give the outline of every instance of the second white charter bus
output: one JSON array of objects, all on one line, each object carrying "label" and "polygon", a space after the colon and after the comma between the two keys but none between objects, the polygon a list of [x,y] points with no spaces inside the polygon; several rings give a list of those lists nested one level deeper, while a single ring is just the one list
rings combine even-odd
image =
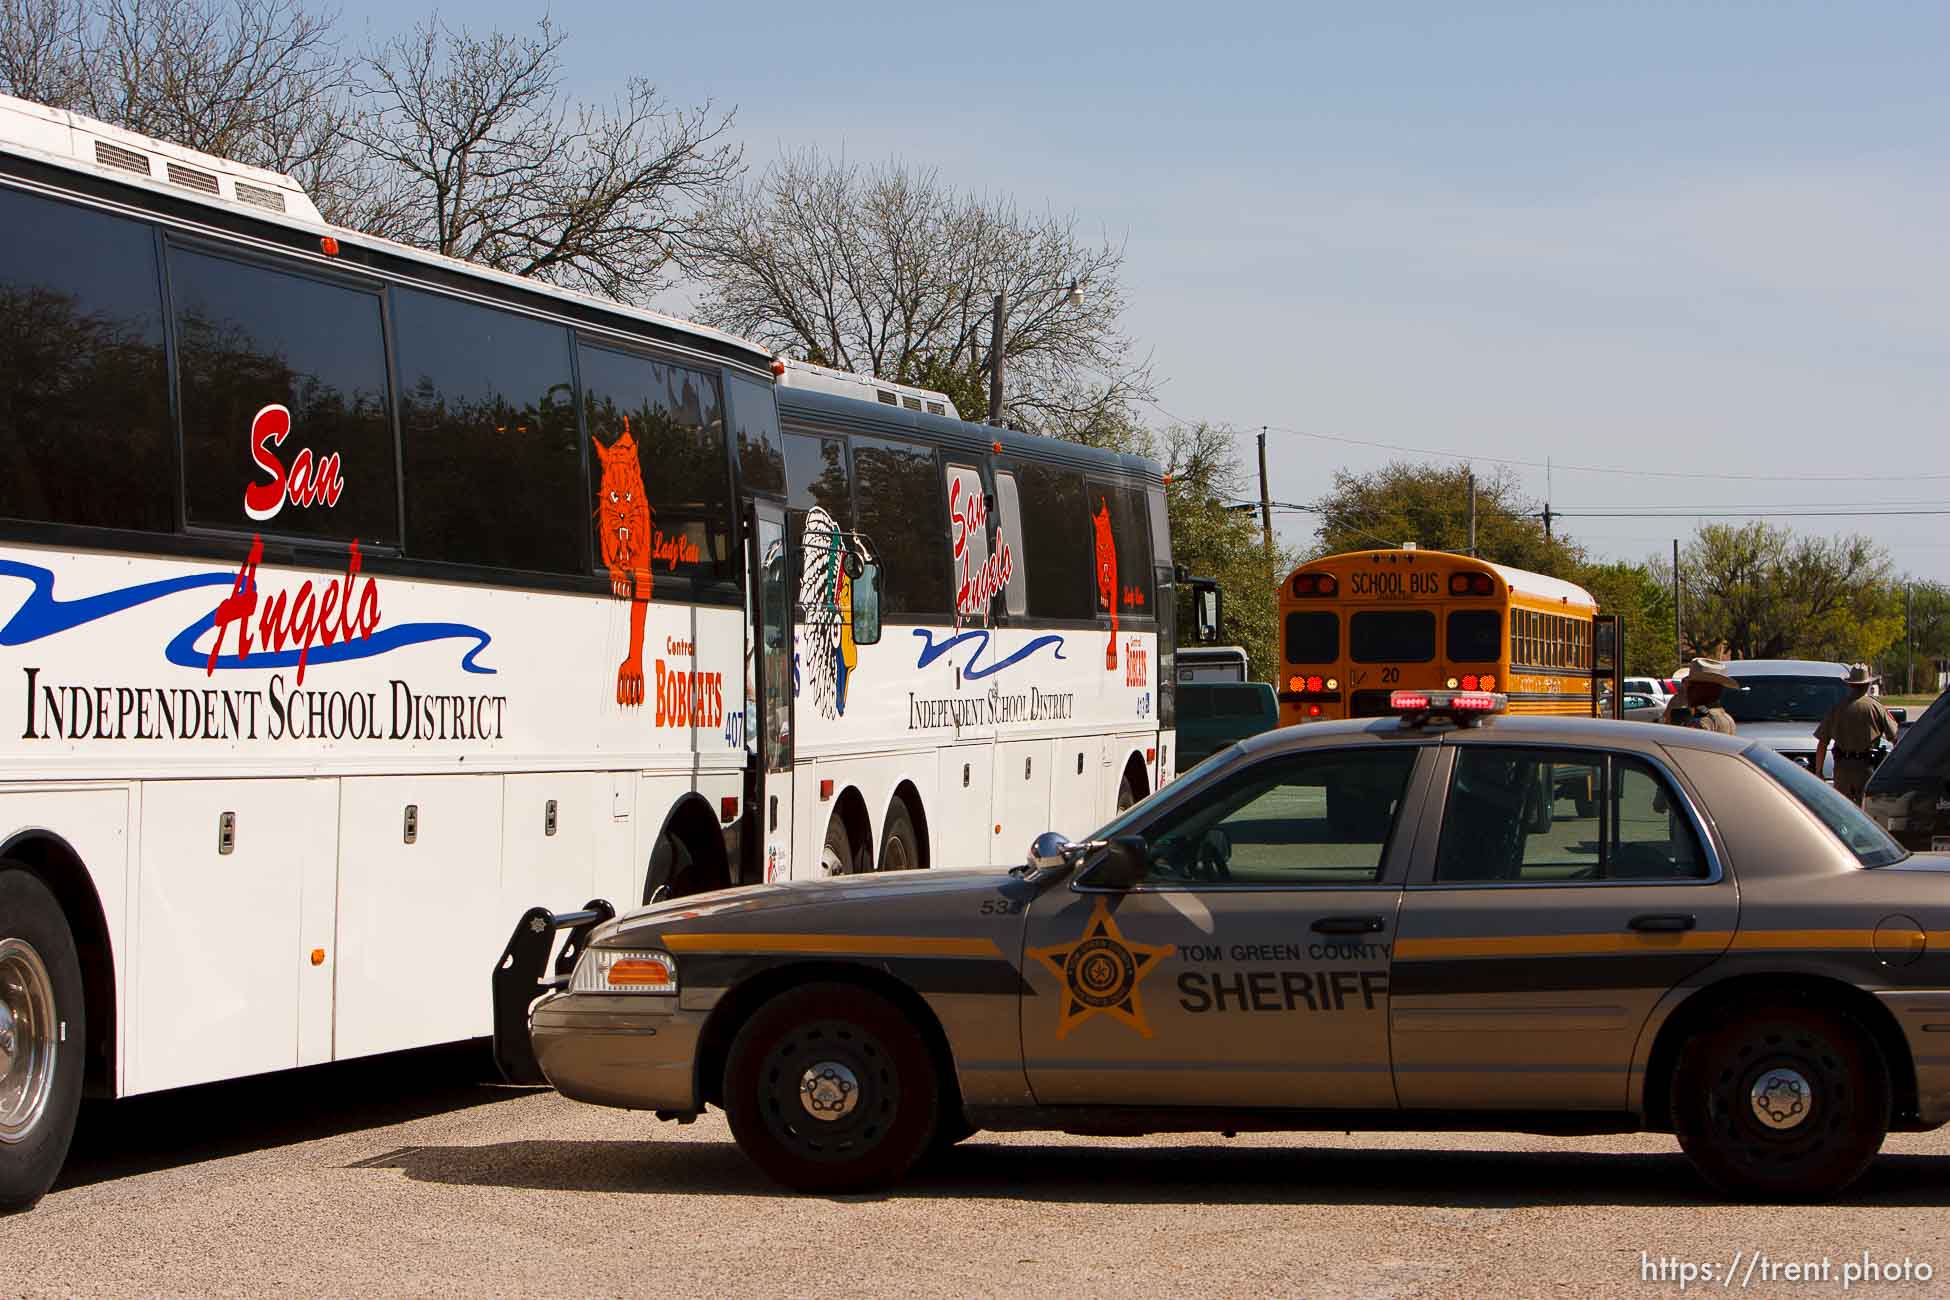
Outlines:
[{"label": "second white charter bus", "polygon": [[787,364],[729,335],[330,227],[293,181],[19,100],[0,100],[0,1209],[33,1203],[65,1158],[80,1095],[129,1095],[486,1035],[492,1014],[482,978],[522,909],[703,892],[742,883],[867,870],[1014,863],[1043,829],[1080,834],[1171,778],[1174,584],[1161,474],[1153,463],[961,422],[942,395]]}]

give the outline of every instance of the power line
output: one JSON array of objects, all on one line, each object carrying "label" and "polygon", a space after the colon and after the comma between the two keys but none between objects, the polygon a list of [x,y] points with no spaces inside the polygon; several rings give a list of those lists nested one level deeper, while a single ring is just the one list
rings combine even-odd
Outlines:
[{"label": "power line", "polygon": [[1268,430],[1300,437],[1414,454],[1441,457],[1465,462],[1476,461],[1546,470],[1674,479],[1801,482],[1910,482],[1928,480],[1950,479],[1950,473],[1887,475],[1754,474],[1648,470],[1561,463],[1551,459],[1537,461],[1480,452],[1469,453],[1354,438],[1269,424]]}]

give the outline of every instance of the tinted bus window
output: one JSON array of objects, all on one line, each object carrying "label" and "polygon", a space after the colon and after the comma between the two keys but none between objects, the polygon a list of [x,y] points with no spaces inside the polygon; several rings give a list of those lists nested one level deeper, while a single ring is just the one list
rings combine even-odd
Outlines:
[{"label": "tinted bus window", "polygon": [[24,520],[160,531],[174,528],[173,457],[160,291],[153,232],[145,225],[0,187],[0,366],[0,515]]},{"label": "tinted bus window", "polygon": [[573,575],[587,571],[588,543],[581,524],[583,459],[575,417],[568,329],[503,311],[417,291],[398,291],[393,298],[405,475],[406,551],[420,558]]},{"label": "tinted bus window", "polygon": [[795,544],[799,540],[806,512],[815,508],[823,509],[840,528],[850,528],[852,516],[849,477],[844,439],[786,433],[784,440],[786,485],[789,510],[790,538]]},{"label": "tinted bus window", "polygon": [[1022,617],[1027,611],[1027,581],[1021,554],[1023,531],[1019,492],[1015,473],[998,471],[995,476],[997,508],[997,532],[1002,546],[1013,553],[1006,580],[1005,592],[1006,608],[1010,617]]},{"label": "tinted bus window", "polygon": [[1151,578],[1148,541],[1150,527],[1143,497],[1135,488],[1093,480],[1086,483],[1087,501],[1093,528],[1092,546],[1096,564],[1096,611],[1107,616],[1114,598],[1120,620],[1148,620],[1154,615],[1151,606]]},{"label": "tinted bus window", "polygon": [[1027,608],[1031,619],[1090,620],[1096,612],[1092,523],[1084,505],[1084,487],[1080,474],[1025,462],[1014,467],[1019,482],[1024,546],[1017,564],[1025,576]]},{"label": "tinted bus window", "polygon": [[1447,619],[1447,658],[1453,662],[1493,662],[1501,657],[1501,614],[1494,610],[1463,610],[1449,612]]},{"label": "tinted bus window", "polygon": [[398,541],[395,455],[379,294],[172,246],[168,257],[179,361],[186,500],[191,524],[390,546]]},{"label": "tinted bus window", "polygon": [[942,480],[932,449],[899,442],[857,437],[851,441],[856,482],[858,530],[864,533],[883,561],[883,614],[888,617],[949,617],[952,604],[949,580],[948,524]]},{"label": "tinted bus window", "polygon": [[1285,619],[1285,660],[1294,664],[1332,664],[1339,658],[1339,615],[1330,611],[1291,612]]},{"label": "tinted bus window", "polygon": [[[579,358],[587,430],[592,439],[590,489],[596,508],[600,565],[612,567],[619,543],[628,550],[641,535],[654,575],[723,580],[735,577],[723,408],[714,376],[686,367],[583,344]],[[649,507],[647,514],[636,514],[628,498],[633,490]]]},{"label": "tinted bus window", "polygon": [[747,491],[784,495],[786,488],[784,453],[773,386],[733,374],[729,380],[732,427],[742,486]]},{"label": "tinted bus window", "polygon": [[1350,659],[1364,663],[1416,663],[1432,661],[1435,656],[1435,617],[1433,611],[1419,610],[1358,611],[1349,620]]}]

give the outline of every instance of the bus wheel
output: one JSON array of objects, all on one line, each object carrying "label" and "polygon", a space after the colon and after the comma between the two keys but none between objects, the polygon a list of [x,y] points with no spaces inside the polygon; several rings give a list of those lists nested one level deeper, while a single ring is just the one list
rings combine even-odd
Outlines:
[{"label": "bus wheel", "polygon": [[827,876],[849,875],[854,869],[854,853],[844,821],[837,808],[830,818],[825,834],[821,856],[822,871]]},{"label": "bus wheel", "polygon": [[683,838],[667,828],[658,838],[652,852],[646,878],[643,902],[649,904],[703,892],[709,887],[705,879],[706,873]]},{"label": "bus wheel", "polygon": [[919,839],[905,799],[897,798],[891,804],[885,825],[877,869],[883,872],[918,868],[921,862],[918,850]]},{"label": "bus wheel", "polygon": [[727,1060],[721,1096],[738,1146],[767,1176],[801,1191],[832,1192],[885,1185],[903,1176],[930,1147],[941,1107],[940,1078],[928,1047],[906,1014],[879,994],[853,985],[827,982],[787,991],[759,1008],[734,1039]]},{"label": "bus wheel", "polygon": [[74,1130],[82,1087],[86,1026],[79,958],[64,915],[48,888],[31,872],[0,862],[0,1211],[24,1210],[34,1205],[52,1184],[65,1159]]},{"label": "bus wheel", "polygon": [[1117,795],[1116,812],[1122,813],[1138,801],[1135,790],[1128,771],[1120,779]]}]

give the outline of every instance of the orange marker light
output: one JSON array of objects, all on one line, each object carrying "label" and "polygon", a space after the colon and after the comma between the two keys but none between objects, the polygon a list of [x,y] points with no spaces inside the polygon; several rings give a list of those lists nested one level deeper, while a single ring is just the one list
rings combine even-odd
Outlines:
[{"label": "orange marker light", "polygon": [[783,358],[775,358],[771,363],[771,371],[776,376],[782,376],[785,372],[787,368],[786,363]]},{"label": "orange marker light", "polygon": [[314,948],[310,954],[310,964],[315,967],[323,965],[327,954],[323,948]]},{"label": "orange marker light", "polygon": [[609,965],[607,971],[607,983],[613,987],[667,986],[674,982],[674,977],[667,963],[651,958],[630,957],[616,960]]},{"label": "orange marker light", "polygon": [[833,797],[834,787],[834,781],[830,779],[822,779],[819,784],[819,797],[821,801],[827,801]]},{"label": "orange marker light", "polygon": [[339,255],[340,245],[334,236],[323,236],[320,240],[320,249],[325,256],[332,257]]}]

